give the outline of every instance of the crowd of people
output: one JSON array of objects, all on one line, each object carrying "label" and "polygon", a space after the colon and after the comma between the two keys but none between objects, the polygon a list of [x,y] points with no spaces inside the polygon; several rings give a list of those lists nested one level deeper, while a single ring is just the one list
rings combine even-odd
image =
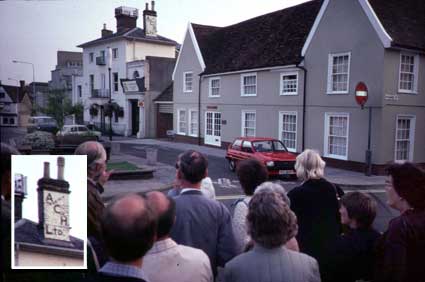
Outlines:
[{"label": "crowd of people", "polygon": [[[425,171],[411,163],[393,164],[388,167],[388,180],[385,185],[388,206],[401,213],[391,220],[387,229],[382,235],[373,228],[377,206],[373,196],[362,192],[350,192],[345,194],[340,188],[324,178],[325,163],[315,150],[306,150],[297,156],[295,168],[301,184],[287,193],[280,184],[269,182],[267,170],[263,163],[253,159],[238,162],[237,173],[245,198],[236,201],[230,210],[216,199],[208,175],[208,160],[201,152],[190,150],[179,155],[176,164],[176,186],[167,194],[155,191],[144,194],[128,194],[114,200],[106,206],[101,199],[101,194],[110,174],[106,168],[106,152],[100,143],[91,141],[81,144],[74,154],[87,155],[88,231],[88,268],[83,281],[216,281],[218,273],[225,282],[268,281],[371,281],[384,282],[425,281],[425,270],[423,263],[425,256]],[[3,207],[10,196],[10,175],[8,180],[2,180],[2,235],[7,221],[3,221]],[[2,146],[2,176],[6,176],[4,168],[9,165],[5,160]],[[4,150],[10,155],[16,151]]]}]

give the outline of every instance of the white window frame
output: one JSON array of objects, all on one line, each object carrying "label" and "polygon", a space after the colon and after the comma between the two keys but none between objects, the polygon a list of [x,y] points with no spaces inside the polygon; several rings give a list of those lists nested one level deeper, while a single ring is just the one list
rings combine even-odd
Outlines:
[{"label": "white window frame", "polygon": [[[241,115],[241,136],[244,137],[256,137],[256,120],[257,116],[256,115],[256,111],[254,110],[242,110]],[[252,136],[247,136],[245,135],[245,131],[246,127],[245,126],[246,118],[246,114],[253,114],[255,115],[254,126],[254,135]]]},{"label": "white window frame", "polygon": [[[286,73],[281,73],[280,76],[280,90],[279,95],[282,96],[293,96],[298,95],[298,83],[299,79],[298,72],[288,72]],[[295,75],[296,77],[296,91],[294,92],[284,92],[283,77],[288,76],[292,76],[290,75]]]},{"label": "white window frame", "polygon": [[[324,126],[325,124],[324,137],[324,156],[336,159],[346,160],[348,159],[349,139],[350,116],[349,113],[330,112],[326,112],[325,115]],[[329,125],[330,117],[346,117],[347,119],[347,131],[346,140],[347,138],[345,156],[331,154],[328,152],[328,148],[329,142],[328,144],[329,130]]]},{"label": "white window frame", "polygon": [[[209,93],[208,97],[211,98],[217,98],[221,96],[220,93],[221,83],[221,78],[219,77],[212,77],[210,78],[209,79]],[[212,92],[212,84],[213,80],[218,80],[219,82],[218,92],[219,94],[217,95],[213,95]]]},{"label": "white window frame", "polygon": [[[191,71],[187,72],[183,72],[183,92],[184,92],[188,93],[193,92],[193,80],[194,82],[193,76],[193,72]],[[187,89],[186,80],[186,75],[187,75],[190,74],[192,75],[191,88],[192,89]]]},{"label": "white window frame", "polygon": [[[193,108],[188,110],[189,114],[188,115],[188,123],[187,121],[188,127],[188,135],[194,137],[198,137],[199,132],[198,132],[199,126],[198,109]],[[192,118],[193,112],[196,112],[195,116],[196,118],[196,122],[194,126],[197,132],[196,134],[193,134],[192,131]]]},{"label": "white window frame", "polygon": [[112,57],[113,59],[117,59],[118,57],[118,48],[112,48]]},{"label": "white window frame", "polygon": [[[351,56],[351,52],[346,52],[344,53],[333,53],[328,55],[328,68],[327,89],[327,94],[349,94],[350,86],[350,76]],[[345,91],[333,91],[332,88],[333,83],[332,79],[333,71],[332,73],[333,65],[333,58],[336,57],[345,56],[348,55],[348,62],[347,83],[347,90]]]},{"label": "white window frame", "polygon": [[[413,160],[414,151],[415,133],[416,117],[415,115],[403,114],[399,114],[396,116],[395,133],[394,154],[394,161],[397,162],[401,162],[408,161],[412,162]],[[400,141],[397,137],[398,124],[398,120],[403,118],[404,119],[410,119],[409,140],[409,158],[406,160],[398,160],[397,157],[397,141]]]},{"label": "white window frame", "polygon": [[185,112],[186,120],[184,121],[186,124],[186,131],[187,129],[187,110],[185,109],[179,108],[181,109],[177,109],[177,134],[182,135],[187,135],[187,132],[185,131],[181,131],[180,124],[180,120],[181,112]]},{"label": "white window frame", "polygon": [[[419,61],[419,56],[416,54],[401,52],[400,55],[399,67],[398,80],[398,92],[400,93],[417,94],[418,77]],[[400,87],[401,79],[401,73],[402,57],[405,56],[412,56],[414,59],[414,64],[413,77],[414,75],[413,81],[413,85],[412,90],[405,89],[401,89]]]},{"label": "white window frame", "polygon": [[[280,111],[279,114],[279,122],[278,135],[278,139],[284,143],[288,150],[288,151],[292,152],[296,152],[297,150],[297,145],[298,145],[297,141],[298,133],[297,135],[298,127],[298,113],[295,111]],[[284,142],[282,139],[283,123],[282,119],[283,115],[294,115],[295,117],[295,147],[293,148],[288,147]]]},{"label": "white window frame", "polygon": [[[241,97],[248,97],[257,96],[257,91],[258,79],[256,71],[255,73],[249,73],[241,74],[240,77],[240,82],[241,90],[240,88],[241,93]],[[255,76],[255,93],[253,94],[246,94],[245,95],[244,86],[254,86],[252,85],[244,85],[244,77]]]}]

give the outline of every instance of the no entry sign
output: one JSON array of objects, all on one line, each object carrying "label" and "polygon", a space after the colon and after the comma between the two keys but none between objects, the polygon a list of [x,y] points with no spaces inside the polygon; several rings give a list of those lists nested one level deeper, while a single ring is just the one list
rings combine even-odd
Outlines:
[{"label": "no entry sign", "polygon": [[356,101],[361,107],[363,110],[364,105],[368,99],[368,90],[366,84],[362,82],[359,82],[356,87],[355,90],[355,97]]}]

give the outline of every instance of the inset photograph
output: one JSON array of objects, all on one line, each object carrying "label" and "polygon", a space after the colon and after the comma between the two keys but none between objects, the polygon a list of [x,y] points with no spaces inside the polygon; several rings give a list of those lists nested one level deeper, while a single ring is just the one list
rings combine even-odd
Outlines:
[{"label": "inset photograph", "polygon": [[12,255],[11,260],[13,269],[86,269],[87,208],[87,185],[86,156],[67,155],[63,156],[43,155],[13,155],[12,160],[12,174],[13,178],[12,187],[12,213],[14,217],[12,224]]}]

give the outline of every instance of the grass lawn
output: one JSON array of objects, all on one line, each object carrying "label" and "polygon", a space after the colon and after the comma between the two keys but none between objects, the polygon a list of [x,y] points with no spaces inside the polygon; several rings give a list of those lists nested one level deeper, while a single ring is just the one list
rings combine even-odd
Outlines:
[{"label": "grass lawn", "polygon": [[107,164],[107,170],[113,170],[111,169],[118,171],[128,170],[130,171],[134,170],[138,170],[139,168],[133,164],[125,161],[123,162],[111,162]]}]

